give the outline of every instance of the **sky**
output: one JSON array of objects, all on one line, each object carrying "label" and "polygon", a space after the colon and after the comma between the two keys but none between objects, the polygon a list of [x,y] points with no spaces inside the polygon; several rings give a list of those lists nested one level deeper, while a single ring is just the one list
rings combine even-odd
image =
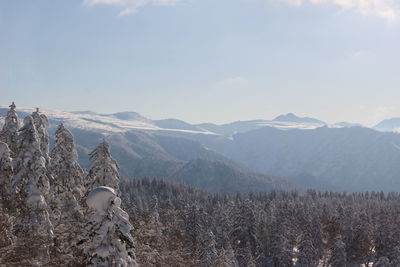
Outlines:
[{"label": "sky", "polygon": [[0,0],[0,105],[7,105],[12,101],[23,107],[39,107],[69,111],[90,110],[101,113],[110,113],[122,111],[136,111],[151,119],[177,118],[193,123],[209,122],[220,123],[253,119],[271,119],[281,114],[292,112],[300,116],[315,117],[330,123],[343,121],[356,122],[371,126],[388,117],[400,117],[400,1],[396,0],[57,0]]}]

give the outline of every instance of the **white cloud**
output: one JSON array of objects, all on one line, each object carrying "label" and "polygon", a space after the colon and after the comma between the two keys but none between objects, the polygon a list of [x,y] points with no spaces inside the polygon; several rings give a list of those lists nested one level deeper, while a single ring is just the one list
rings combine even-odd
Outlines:
[{"label": "white cloud", "polygon": [[391,22],[395,21],[400,15],[400,0],[271,0],[269,1],[282,2],[295,6],[302,6],[303,4],[330,5],[336,6],[344,10],[351,10],[355,11],[364,15],[371,15],[383,18]]},{"label": "white cloud", "polygon": [[157,6],[164,6],[173,5],[180,1],[181,0],[84,0],[84,4],[91,6],[96,5],[102,4],[107,5],[111,5],[118,6],[122,8],[122,10],[119,15],[121,16],[131,14],[136,12],[138,8],[148,5]]}]

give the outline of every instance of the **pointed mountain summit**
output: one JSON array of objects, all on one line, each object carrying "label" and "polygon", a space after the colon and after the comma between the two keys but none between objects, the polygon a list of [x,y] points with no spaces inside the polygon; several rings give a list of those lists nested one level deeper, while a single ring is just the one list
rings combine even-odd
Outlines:
[{"label": "pointed mountain summit", "polygon": [[389,118],[391,119],[386,119],[382,121],[373,127],[373,129],[380,131],[387,132],[399,132],[400,128],[400,118]]},{"label": "pointed mountain summit", "polygon": [[286,122],[305,123],[323,124],[327,124],[326,123],[320,120],[314,118],[304,117],[299,117],[292,113],[289,113],[285,115],[281,115],[275,118],[273,121]]}]

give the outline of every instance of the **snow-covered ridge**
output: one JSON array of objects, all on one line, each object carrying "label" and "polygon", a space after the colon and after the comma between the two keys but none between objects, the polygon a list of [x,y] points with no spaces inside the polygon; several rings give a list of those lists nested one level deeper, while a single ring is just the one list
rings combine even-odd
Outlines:
[{"label": "snow-covered ridge", "polygon": [[[237,121],[232,123],[219,125],[211,124],[203,124],[193,125],[176,119],[156,120],[152,120],[142,116],[138,113],[134,112],[121,112],[113,114],[100,114],[89,111],[85,111],[69,112],[51,109],[41,109],[41,112],[47,116],[53,126],[62,123],[69,127],[85,130],[97,131],[101,131],[105,133],[111,133],[126,132],[132,130],[161,131],[196,134],[213,135],[226,135],[258,129],[264,127],[272,127],[283,130],[299,129],[306,130],[312,130],[321,127],[339,128],[356,126],[353,124],[346,123],[328,124],[319,120],[311,118],[302,118],[298,117],[293,114],[283,115],[279,117],[283,119],[265,120]],[[17,107],[17,112],[21,118],[33,112],[34,108],[23,108]],[[0,128],[4,122],[4,116],[10,108],[6,106],[0,106]]]},{"label": "snow-covered ridge", "polygon": [[[122,117],[121,115],[122,114],[126,115],[128,113],[107,114],[98,114],[91,112],[70,112],[48,109],[41,109],[40,111],[48,117],[50,121],[57,123],[64,123],[67,127],[69,126],[75,128],[87,130],[97,130],[107,132],[124,132],[135,129],[140,130],[167,131],[181,132],[201,134],[215,134],[208,131],[195,131],[176,129],[161,128],[157,126],[150,120],[140,116],[130,119],[126,119],[126,116]],[[29,114],[33,112],[34,108],[19,108],[18,106],[17,111],[20,117],[24,114],[28,113]],[[0,117],[0,124],[2,125],[4,121],[4,117]],[[0,106],[0,109],[9,109],[7,106]],[[117,117],[121,117],[124,119],[121,119]]]},{"label": "snow-covered ridge", "polygon": [[274,121],[263,121],[257,124],[261,127],[267,126],[285,130],[294,129],[301,129],[310,130],[325,126],[327,124],[321,123],[316,123],[296,122],[284,122],[276,121],[272,120]]}]

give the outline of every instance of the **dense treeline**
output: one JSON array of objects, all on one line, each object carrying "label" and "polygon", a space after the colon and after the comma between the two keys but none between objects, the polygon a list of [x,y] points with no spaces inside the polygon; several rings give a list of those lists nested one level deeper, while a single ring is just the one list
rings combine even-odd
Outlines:
[{"label": "dense treeline", "polygon": [[400,266],[400,195],[396,193],[385,194],[381,193],[321,193],[311,190],[304,194],[296,192],[274,192],[243,195],[213,195],[178,184],[165,181],[145,178],[140,180],[121,181],[121,189],[126,207],[135,228],[134,233],[137,240],[137,258],[145,266],[187,266],[341,266],[360,266],[375,262],[375,266]]}]

